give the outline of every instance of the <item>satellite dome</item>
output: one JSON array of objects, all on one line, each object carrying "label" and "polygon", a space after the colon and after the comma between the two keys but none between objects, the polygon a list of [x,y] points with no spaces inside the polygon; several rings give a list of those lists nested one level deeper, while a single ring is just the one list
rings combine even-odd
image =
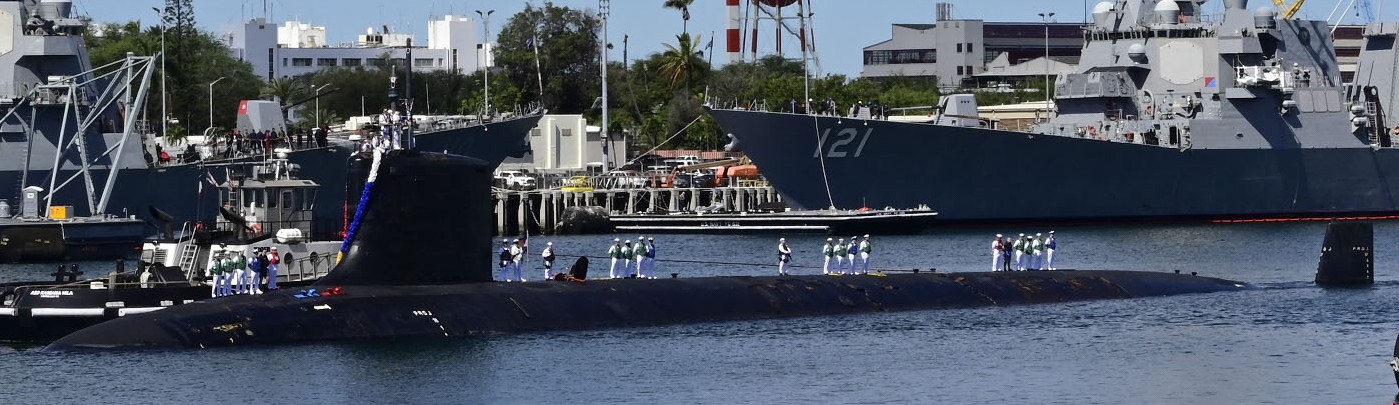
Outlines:
[{"label": "satellite dome", "polygon": [[1113,8],[1113,3],[1108,1],[1101,1],[1094,6],[1092,13],[1096,15],[1103,14],[1110,12]]},{"label": "satellite dome", "polygon": [[1225,0],[1225,5],[1226,9],[1234,9],[1247,10],[1247,0]]},{"label": "satellite dome", "polygon": [[1154,8],[1154,11],[1160,12],[1165,11],[1180,11],[1180,9],[1176,2],[1171,0],[1163,0],[1158,2]]},{"label": "satellite dome", "polygon": [[1256,17],[1275,17],[1275,12],[1272,7],[1263,6],[1254,10],[1253,15]]},{"label": "satellite dome", "polygon": [[1146,57],[1146,53],[1145,48],[1142,44],[1138,43],[1133,43],[1128,48],[1128,54],[1129,58],[1135,62],[1140,63],[1145,63]]},{"label": "satellite dome", "polygon": [[1180,18],[1180,8],[1175,1],[1167,0],[1162,0],[1157,3],[1154,9],[1160,23],[1169,24],[1174,24],[1178,22]]}]

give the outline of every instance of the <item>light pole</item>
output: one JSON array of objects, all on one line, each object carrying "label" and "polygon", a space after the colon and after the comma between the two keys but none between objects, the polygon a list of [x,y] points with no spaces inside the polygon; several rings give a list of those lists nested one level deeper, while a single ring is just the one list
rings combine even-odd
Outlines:
[{"label": "light pole", "polygon": [[318,87],[314,90],[315,94],[315,127],[319,128],[322,124],[319,115],[319,92],[331,84],[326,84]]},{"label": "light pole", "polygon": [[600,138],[602,142],[603,162],[602,169],[603,173],[609,172],[610,167],[609,147],[610,141],[609,137],[608,82],[608,50],[607,25],[610,12],[610,0],[599,0],[599,11],[601,22],[600,54],[601,68],[601,119]]},{"label": "light pole", "polygon": [[488,116],[490,112],[489,99],[489,72],[491,65],[491,61],[490,57],[491,51],[490,42],[489,19],[494,9],[483,12],[480,10],[474,10],[482,19],[483,27],[484,31],[482,53],[482,59],[485,59],[484,68],[484,100],[485,112]]},{"label": "light pole", "polygon": [[1050,107],[1051,96],[1050,93],[1050,70],[1049,47],[1049,25],[1055,13],[1050,12],[1037,14],[1041,17],[1045,24],[1045,55],[1044,59],[1045,75],[1045,108],[1047,114]]},{"label": "light pole", "polygon": [[167,136],[168,124],[167,95],[165,59],[166,61],[165,44],[165,35],[164,12],[161,8],[151,7],[160,16],[161,48],[160,56],[161,62],[161,95],[162,111],[161,118],[162,122],[161,131],[161,136]]},{"label": "light pole", "polygon": [[213,81],[208,84],[209,106],[209,122],[208,127],[213,129],[213,96],[212,89],[215,84],[220,81],[225,79],[227,77],[221,77]]}]

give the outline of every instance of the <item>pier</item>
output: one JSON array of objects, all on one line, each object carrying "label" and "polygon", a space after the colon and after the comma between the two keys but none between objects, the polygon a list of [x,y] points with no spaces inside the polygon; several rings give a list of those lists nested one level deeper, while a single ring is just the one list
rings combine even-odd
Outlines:
[{"label": "pier", "polygon": [[564,211],[573,207],[600,207],[610,213],[621,214],[635,214],[683,211],[695,211],[706,207],[720,206],[733,211],[750,211],[782,200],[780,194],[764,182],[745,182],[732,186],[705,188],[621,188],[586,190],[581,191],[560,189],[520,190],[493,189],[495,222],[493,230],[495,235],[517,235],[526,233],[526,225],[530,234],[556,234]]}]

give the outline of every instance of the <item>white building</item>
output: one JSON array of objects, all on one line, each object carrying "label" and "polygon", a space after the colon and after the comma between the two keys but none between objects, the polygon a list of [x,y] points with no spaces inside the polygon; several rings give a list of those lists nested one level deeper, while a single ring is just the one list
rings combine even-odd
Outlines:
[{"label": "white building", "polygon": [[[409,34],[377,31],[372,28],[358,36],[355,44],[329,45],[326,27],[289,20],[279,27],[263,18],[254,18],[243,25],[241,31],[233,33],[230,48],[234,57],[249,62],[257,75],[265,79],[302,75],[326,68],[341,66],[374,66],[383,62],[383,57],[403,59],[408,41],[414,37]],[[417,71],[451,70],[466,73],[481,69],[481,49],[490,49],[478,43],[480,25],[477,20],[466,17],[448,15],[441,19],[428,21],[428,40],[426,44],[414,42],[412,67]]]},{"label": "white building", "polygon": [[[574,114],[551,114],[545,116],[531,132],[529,138],[532,152],[521,158],[507,158],[499,168],[509,170],[534,170],[553,171],[582,170],[588,168],[590,163],[602,162],[602,142],[598,127],[588,125],[582,115]],[[625,139],[617,138],[611,142],[610,154],[616,162],[626,155]]]}]

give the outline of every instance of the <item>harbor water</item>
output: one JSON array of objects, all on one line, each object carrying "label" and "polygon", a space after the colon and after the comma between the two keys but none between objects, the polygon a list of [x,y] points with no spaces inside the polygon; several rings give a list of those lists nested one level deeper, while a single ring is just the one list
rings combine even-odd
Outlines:
[{"label": "harbor water", "polygon": [[[1059,268],[1181,271],[1250,282],[1259,288],[1243,292],[1025,306],[910,312],[439,339],[333,343],[199,350],[44,353],[37,346],[0,345],[0,388],[8,403],[187,403],[191,401],[334,403],[995,403],[1119,404],[1124,403],[1388,403],[1397,391],[1388,364],[1399,322],[1399,222],[1376,223],[1376,285],[1364,289],[1324,289],[1312,285],[1325,222],[1189,225],[1059,227]],[[684,277],[776,274],[776,236],[656,235],[660,274]],[[990,268],[990,244],[993,233],[1048,232],[1050,228],[1015,228],[937,229],[913,236],[874,236],[875,268],[981,272]],[[537,252],[550,240],[560,254],[593,256],[592,275],[607,273],[600,258],[614,237],[636,240],[637,235],[530,237],[529,278],[541,277]],[[795,251],[796,274],[819,274],[819,248],[826,236],[787,235]],[[0,266],[3,280],[46,279],[53,265]],[[110,263],[87,263],[86,277],[110,271]]]}]

